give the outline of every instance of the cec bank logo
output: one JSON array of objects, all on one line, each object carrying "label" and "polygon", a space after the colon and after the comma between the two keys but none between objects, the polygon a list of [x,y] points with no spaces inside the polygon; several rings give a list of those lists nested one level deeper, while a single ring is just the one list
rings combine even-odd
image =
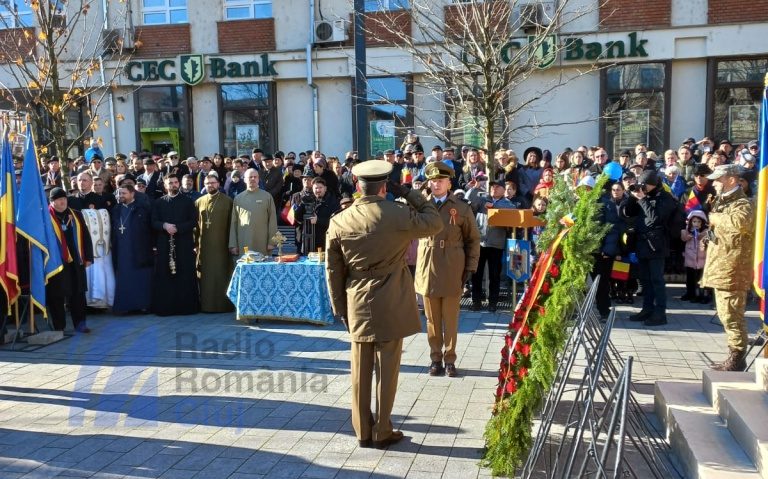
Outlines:
[{"label": "cec bank logo", "polygon": [[533,53],[536,67],[539,69],[545,69],[551,66],[557,60],[558,54],[558,40],[557,35],[547,35],[542,38],[537,38],[533,36],[529,36],[529,45],[535,45],[535,49]]},{"label": "cec bank logo", "polygon": [[204,78],[204,69],[203,56],[199,54],[192,55],[182,55],[179,57],[180,71],[180,78],[186,83],[191,86],[198,84]]}]

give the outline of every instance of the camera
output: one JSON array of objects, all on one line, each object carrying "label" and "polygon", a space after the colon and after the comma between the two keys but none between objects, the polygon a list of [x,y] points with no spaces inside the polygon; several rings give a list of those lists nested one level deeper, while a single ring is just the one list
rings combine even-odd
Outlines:
[{"label": "camera", "polygon": [[309,194],[305,194],[301,196],[301,202],[304,207],[305,211],[305,216],[309,217],[314,215],[317,206],[316,197],[311,193]]},{"label": "camera", "polygon": [[633,193],[638,191],[642,191],[645,192],[645,184],[643,183],[638,183],[634,184],[631,184],[628,189],[629,192]]}]

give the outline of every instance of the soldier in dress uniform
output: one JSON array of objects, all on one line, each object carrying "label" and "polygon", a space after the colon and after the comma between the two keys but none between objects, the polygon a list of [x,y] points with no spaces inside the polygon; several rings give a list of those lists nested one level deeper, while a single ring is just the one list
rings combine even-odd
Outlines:
[{"label": "soldier in dress uniform", "polygon": [[427,319],[427,330],[431,361],[429,375],[436,376],[444,373],[451,377],[457,377],[457,371],[455,366],[459,311],[463,286],[477,269],[480,251],[480,237],[474,215],[469,204],[459,200],[450,192],[451,180],[455,174],[453,168],[441,162],[435,162],[426,166],[425,173],[431,193],[428,198],[438,209],[444,227],[439,233],[419,241],[415,279],[416,291],[424,296],[424,308]]},{"label": "soldier in dress uniform", "polygon": [[[394,430],[390,418],[397,388],[403,338],[420,332],[421,328],[412,278],[405,260],[405,254],[412,240],[438,233],[443,226],[436,208],[417,191],[394,185],[410,206],[386,200],[387,181],[393,166],[385,161],[371,160],[353,167],[353,174],[357,176],[363,196],[346,209],[332,216],[326,238],[328,288],[334,313],[342,318],[351,336],[352,423],[360,446],[384,448],[401,440],[404,433]],[[376,415],[371,412],[371,390],[374,367],[377,372],[376,383]]]}]

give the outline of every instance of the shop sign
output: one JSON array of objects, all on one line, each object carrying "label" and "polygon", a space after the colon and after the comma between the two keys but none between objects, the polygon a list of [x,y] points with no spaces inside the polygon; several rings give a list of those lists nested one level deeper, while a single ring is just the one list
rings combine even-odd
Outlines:
[{"label": "shop sign", "polygon": [[[609,41],[604,44],[597,42],[586,42],[581,38],[566,38],[563,43],[559,44],[557,35],[549,35],[537,44],[533,54],[536,60],[535,64],[537,68],[544,69],[554,64],[558,57],[560,52],[564,52],[561,60],[566,61],[636,58],[644,58],[649,56],[646,47],[648,39],[639,40],[637,32],[628,33],[628,41],[620,40]],[[525,47],[524,41],[519,39],[507,42],[501,49],[500,54],[503,62],[510,63],[516,54],[515,50],[519,50]],[[529,36],[526,44],[531,45],[535,43],[535,37]]]},{"label": "shop sign", "polygon": [[728,138],[735,143],[745,143],[758,136],[759,110],[756,105],[730,105],[728,114],[729,134]]},{"label": "shop sign", "polygon": [[[206,67],[203,55],[197,54],[181,55],[177,59],[149,60],[137,60],[126,63],[125,74],[127,79],[132,82],[176,81],[177,77],[192,87],[205,79]],[[260,55],[258,60],[239,62],[228,61],[224,58],[209,56],[208,77],[213,80],[224,78],[238,78],[271,77],[278,75],[274,67],[276,62],[269,60],[269,55],[265,53]]]},{"label": "shop sign", "polygon": [[650,113],[649,109],[637,109],[633,110],[623,110],[619,112],[619,117],[620,123],[619,127],[618,144],[614,146],[615,151],[627,149],[633,150],[636,145],[641,143],[645,144],[649,144],[650,124]]},{"label": "shop sign", "polygon": [[370,122],[370,151],[374,155],[389,149],[394,149],[395,145],[395,122],[392,120],[379,120]]}]

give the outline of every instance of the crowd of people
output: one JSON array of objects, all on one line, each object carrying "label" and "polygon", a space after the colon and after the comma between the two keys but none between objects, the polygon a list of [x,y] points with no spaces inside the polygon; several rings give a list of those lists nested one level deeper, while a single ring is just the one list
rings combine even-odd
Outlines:
[{"label": "crowd of people", "polygon": [[[401,149],[381,151],[375,158],[391,165],[386,181],[386,199],[405,202],[404,186],[451,203],[444,216],[446,225],[462,225],[452,237],[450,228],[429,240],[433,243],[463,245],[465,257],[454,275],[462,288],[436,294],[446,276],[433,284],[420,272],[419,257],[430,254],[415,240],[405,254],[435,334],[449,325],[446,338],[434,339],[432,372],[441,373],[443,355],[451,366],[454,362],[453,323],[457,322],[460,295],[473,299],[471,309],[496,311],[501,286],[504,251],[511,230],[486,225],[488,208],[532,209],[536,216],[544,217],[557,176],[573,188],[594,188],[598,175],[609,176],[601,200],[601,221],[611,226],[596,256],[594,272],[603,278],[597,297],[597,310],[606,318],[612,302],[630,304],[642,293],[642,311],[629,318],[653,326],[666,324],[666,273],[686,274],[686,290],[682,300],[708,304],[721,286],[707,279],[706,266],[715,233],[711,216],[723,194],[721,177],[733,178],[738,191],[748,200],[756,193],[756,164],[760,145],[755,141],[734,147],[729,140],[689,139],[659,155],[640,144],[610,160],[606,148],[581,146],[557,154],[535,147],[526,148],[520,158],[513,150],[498,150],[491,159],[485,150],[469,146],[453,149],[436,145],[427,153],[416,135],[409,134]],[[266,153],[258,148],[236,159],[219,154],[182,160],[175,150],[159,156],[139,151],[107,158],[94,142],[84,156],[69,161],[63,169],[59,157],[42,158],[42,181],[50,194],[52,217],[58,222],[65,244],[77,259],[71,278],[82,278],[84,268],[93,261],[93,241],[72,236],[67,222],[84,222],[77,212],[103,209],[109,213],[115,289],[111,307],[115,313],[152,312],[162,315],[230,311],[232,307],[224,292],[235,258],[247,250],[270,255],[278,225],[294,225],[298,252],[305,254],[326,247],[326,234],[335,214],[355,203],[362,194],[352,167],[360,162],[355,151],[348,152],[343,159],[316,151]],[[86,282],[78,280],[65,297],[77,326],[86,331],[82,295]],[[439,191],[427,172],[439,167],[446,191]],[[54,316],[55,328],[63,329],[62,306]],[[439,306],[428,298],[459,296]],[[538,229],[531,231],[534,252]],[[624,264],[628,274],[614,274]],[[442,258],[429,260],[432,269]]]}]

